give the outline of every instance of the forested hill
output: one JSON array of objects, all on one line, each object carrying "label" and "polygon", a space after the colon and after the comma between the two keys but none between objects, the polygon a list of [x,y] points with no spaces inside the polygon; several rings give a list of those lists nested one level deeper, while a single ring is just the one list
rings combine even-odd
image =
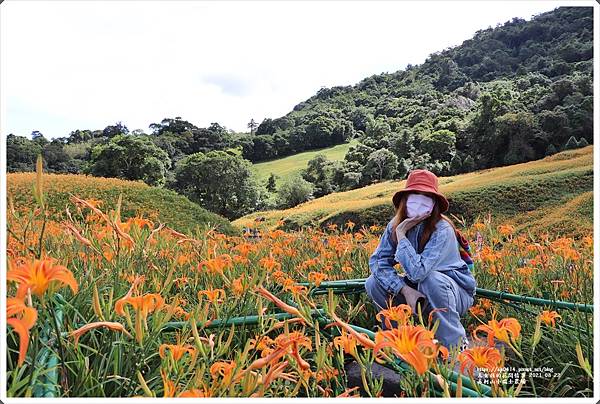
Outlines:
[{"label": "forested hill", "polygon": [[[262,121],[256,132],[260,144],[273,145],[263,148],[266,158],[297,152],[298,138],[306,148],[315,148],[337,143],[352,135],[360,135],[364,144],[374,149],[385,148],[409,166],[428,164],[438,171],[449,171],[452,158],[456,155],[453,171],[469,170],[530,160],[561,149],[572,135],[578,142],[582,138],[592,142],[593,9],[589,7],[563,7],[534,17],[531,21],[516,18],[498,27],[477,31],[472,39],[466,40],[459,46],[433,54],[421,65],[408,67],[395,73],[374,75],[353,86],[323,88],[284,117]],[[373,150],[366,148],[360,154],[367,155]]]},{"label": "forested hill", "polygon": [[[66,136],[49,140],[37,131],[29,138],[9,134],[7,138],[7,171],[32,171],[38,154],[42,154],[46,171],[57,173],[80,173],[131,180],[142,180],[151,185],[165,186],[183,194],[207,209],[232,219],[258,210],[293,206],[310,199],[391,179],[403,179],[411,168],[426,168],[441,176],[449,176],[481,169],[530,161],[567,149],[582,147],[593,142],[593,43],[593,7],[562,7],[529,20],[515,19],[495,28],[481,30],[460,45],[431,55],[423,64],[395,72],[371,76],[352,86],[324,88],[282,117],[249,123],[250,133],[234,133],[216,122],[203,129],[177,116],[149,125],[149,134],[142,130],[130,131],[120,122],[100,130],[76,129]],[[318,154],[308,162],[301,178],[286,180],[270,174],[266,185],[253,177],[251,162],[274,159],[343,143],[355,139],[342,160],[329,161],[326,154]]]}]

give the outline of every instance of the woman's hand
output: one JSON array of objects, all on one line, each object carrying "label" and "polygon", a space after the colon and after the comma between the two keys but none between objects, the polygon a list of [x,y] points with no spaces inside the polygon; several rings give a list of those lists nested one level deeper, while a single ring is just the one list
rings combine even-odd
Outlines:
[{"label": "woman's hand", "polygon": [[397,225],[396,230],[396,236],[398,241],[406,237],[406,232],[412,228],[417,224],[431,215],[429,214],[423,214],[425,215],[417,216],[412,218],[408,218],[403,221]]}]

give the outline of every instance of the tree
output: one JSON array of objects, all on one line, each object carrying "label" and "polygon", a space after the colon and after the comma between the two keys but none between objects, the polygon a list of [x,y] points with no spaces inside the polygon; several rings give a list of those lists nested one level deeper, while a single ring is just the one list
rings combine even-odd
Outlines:
[{"label": "tree", "polygon": [[320,148],[329,146],[333,144],[332,135],[336,126],[336,121],[326,116],[318,115],[312,118],[305,128],[305,137],[302,141],[306,143],[307,148]]},{"label": "tree", "polygon": [[207,153],[194,153],[179,161],[175,169],[173,188],[210,211],[220,214],[230,219],[234,219],[254,211],[261,203],[261,190],[253,174],[251,162],[240,156],[230,154],[224,151],[212,151]]},{"label": "tree", "polygon": [[362,166],[366,164],[369,155],[377,149],[364,145],[363,143],[359,143],[350,147],[346,154],[344,158],[347,162],[357,162]]},{"label": "tree", "polygon": [[42,147],[33,141],[25,137],[10,134],[7,136],[6,145],[7,171],[11,172],[34,171],[37,157],[42,151]]},{"label": "tree", "polygon": [[189,154],[200,152],[205,153],[216,150],[224,150],[232,145],[231,135],[226,128],[217,123],[213,123],[207,128],[191,129],[192,137],[189,143],[190,149]]},{"label": "tree", "polygon": [[392,131],[390,126],[388,122],[384,118],[386,117],[378,117],[377,119],[368,121],[366,127],[365,134],[369,137],[378,140],[390,135]]},{"label": "tree", "polygon": [[429,153],[433,160],[448,161],[456,151],[455,143],[456,145],[456,137],[455,133],[449,130],[439,130],[422,137],[420,147],[424,152]]},{"label": "tree", "polygon": [[293,177],[286,179],[280,186],[278,190],[278,201],[281,208],[289,208],[310,200],[313,196],[313,185],[299,176],[293,176]]},{"label": "tree", "polygon": [[146,136],[139,136],[117,135],[107,143],[95,146],[92,150],[90,165],[87,171],[95,176],[114,177],[131,180],[141,180],[150,185],[159,186],[164,185],[167,171],[171,167],[171,162],[166,152],[159,148]]},{"label": "tree", "polygon": [[269,192],[276,192],[276,178],[278,178],[272,172],[268,178],[266,188]]},{"label": "tree", "polygon": [[410,166],[407,160],[403,158],[400,158],[398,164],[397,169],[397,173],[394,178],[403,179],[404,179],[410,170]]},{"label": "tree", "polygon": [[318,197],[326,195],[334,191],[332,181],[332,176],[331,163],[324,154],[318,154],[308,162],[306,169],[302,170],[302,177],[314,185],[314,196]]},{"label": "tree", "polygon": [[36,130],[31,132],[32,141],[37,144],[41,146],[42,148],[46,146],[49,142],[42,133]]},{"label": "tree", "polygon": [[253,135],[258,126],[258,123],[253,119],[251,119],[247,126],[250,130],[251,135]]},{"label": "tree", "polygon": [[42,154],[49,172],[58,172],[60,173],[65,172],[76,173],[78,168],[73,166],[71,157],[64,151],[64,146],[62,142],[56,139],[52,140],[54,141],[48,143],[43,149]]},{"label": "tree", "polygon": [[504,157],[504,164],[515,164],[534,159],[536,156],[535,150],[531,147],[531,143],[535,136],[538,129],[534,118],[532,114],[527,112],[518,112],[516,113],[508,113],[503,115],[496,120],[497,142],[497,147],[501,150],[505,150]]},{"label": "tree", "polygon": [[184,120],[180,117],[176,117],[174,118],[167,118],[163,119],[160,123],[153,123],[148,126],[153,132],[154,135],[161,135],[166,132],[169,132],[173,134],[181,134],[186,132],[190,132],[199,128],[189,122]]},{"label": "tree", "polygon": [[545,153],[546,156],[549,156],[557,153],[557,150],[554,144],[549,144]]},{"label": "tree", "polygon": [[274,145],[274,140],[272,135],[257,135],[252,138],[253,143],[251,159],[253,161],[258,161],[273,158],[277,156],[277,151]]},{"label": "tree", "polygon": [[474,170],[475,168],[475,163],[473,157],[470,155],[466,155],[464,159],[463,160],[462,167],[464,172],[470,172]]},{"label": "tree", "polygon": [[109,139],[111,139],[119,135],[125,135],[129,134],[129,131],[127,127],[120,122],[118,122],[114,125],[110,125],[104,128],[103,133],[102,131],[103,136]]},{"label": "tree", "polygon": [[81,130],[77,129],[79,130],[71,131],[67,139],[67,143],[71,144],[74,143],[80,143],[88,141],[94,138],[93,132],[90,130]]},{"label": "tree", "polygon": [[392,179],[396,175],[398,163],[398,158],[390,151],[384,148],[384,149],[377,150],[370,154],[367,159],[367,162],[363,170],[363,176],[371,181],[381,181],[385,179]]},{"label": "tree", "polygon": [[262,134],[272,135],[277,131],[278,127],[273,119],[267,118],[265,118],[257,128],[255,133],[258,135],[264,135]]},{"label": "tree", "polygon": [[450,169],[452,173],[452,174],[456,174],[461,173],[463,168],[462,165],[462,161],[459,155],[455,154],[450,161]]}]

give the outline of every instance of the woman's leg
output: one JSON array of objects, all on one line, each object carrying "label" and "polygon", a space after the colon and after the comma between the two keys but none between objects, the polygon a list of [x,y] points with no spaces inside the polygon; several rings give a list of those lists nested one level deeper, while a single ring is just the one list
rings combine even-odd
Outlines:
[{"label": "woman's leg", "polygon": [[465,313],[472,303],[472,297],[468,296],[464,290],[458,286],[454,280],[443,273],[433,270],[425,279],[420,282],[418,287],[421,292],[427,296],[429,302],[433,309],[446,309],[443,311],[438,311],[434,313],[434,319],[439,321],[439,327],[436,333],[436,337],[444,346],[449,347],[460,346],[466,334],[463,326],[460,320],[461,315]]}]

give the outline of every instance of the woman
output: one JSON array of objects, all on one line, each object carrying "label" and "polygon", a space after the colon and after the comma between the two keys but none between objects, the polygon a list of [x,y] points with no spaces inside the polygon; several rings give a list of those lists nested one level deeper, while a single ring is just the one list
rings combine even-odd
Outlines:
[{"label": "woman", "polygon": [[[476,282],[465,263],[460,256],[454,225],[443,213],[447,211],[449,205],[447,200],[438,190],[438,178],[428,170],[414,170],[409,175],[404,189],[397,192],[392,200],[396,210],[395,216],[388,224],[375,251],[370,258],[369,263],[371,275],[367,280],[365,286],[367,292],[379,310],[401,304],[407,304],[416,312],[417,303],[425,303],[428,309],[442,309],[434,311],[434,316],[440,323],[435,336],[447,348],[459,346],[462,351],[468,344],[460,318],[473,305]],[[394,268],[395,263],[400,263],[406,275],[402,277]]]}]

